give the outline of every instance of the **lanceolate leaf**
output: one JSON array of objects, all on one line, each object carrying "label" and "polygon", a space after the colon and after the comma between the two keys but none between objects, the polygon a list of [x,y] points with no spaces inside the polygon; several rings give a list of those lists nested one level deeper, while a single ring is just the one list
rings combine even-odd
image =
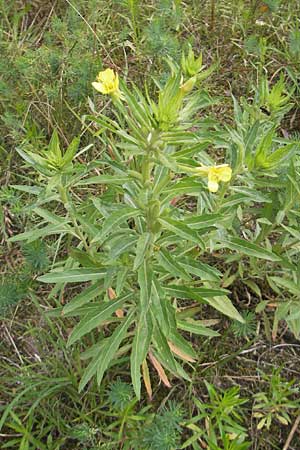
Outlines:
[{"label": "lanceolate leaf", "polygon": [[151,243],[151,233],[146,232],[142,234],[141,234],[138,240],[136,250],[136,257],[135,257],[133,270],[137,270],[140,267],[144,260],[148,249]]},{"label": "lanceolate leaf", "polygon": [[196,243],[202,247],[204,247],[204,244],[198,235],[198,233],[190,228],[188,226],[181,222],[173,219],[165,218],[159,218],[159,222],[167,229],[170,231],[186,240],[188,240]]},{"label": "lanceolate leaf", "polygon": [[248,256],[262,259],[272,261],[281,261],[280,257],[268,250],[264,248],[243,239],[237,238],[227,238],[221,242],[223,247],[243,253]]},{"label": "lanceolate leaf", "polygon": [[88,303],[95,298],[100,295],[102,291],[100,283],[95,283],[82,291],[82,292],[73,298],[63,309],[63,314],[66,315],[72,312],[76,309]]},{"label": "lanceolate leaf", "polygon": [[59,234],[69,233],[75,235],[75,231],[71,227],[67,225],[67,220],[65,223],[51,224],[43,228],[36,228],[26,232],[17,235],[10,238],[9,241],[12,242],[24,241],[31,242],[34,240],[39,239],[43,237],[52,235]]},{"label": "lanceolate leaf", "polygon": [[181,298],[192,299],[204,303],[208,304],[229,317],[237,320],[241,322],[245,322],[241,316],[233,305],[229,298],[225,296],[228,291],[223,289],[197,288],[191,288],[183,286],[172,285],[168,285],[165,289],[166,293],[171,296],[177,298]]},{"label": "lanceolate leaf", "polygon": [[165,302],[170,300],[166,300],[164,291],[157,280],[154,278],[152,283],[151,302],[151,310],[153,314],[158,322],[159,326],[164,329],[165,336],[168,336],[171,326],[172,316],[167,314],[167,310],[165,306]]},{"label": "lanceolate leaf", "polygon": [[98,365],[99,365],[99,361],[101,361],[102,350],[106,342],[106,339],[103,339],[102,342],[96,344],[96,349],[95,355],[88,365],[84,372],[79,384],[79,388],[78,389],[80,393],[83,390],[86,385],[96,373]]},{"label": "lanceolate leaf", "polygon": [[168,187],[162,193],[167,195],[167,198],[171,198],[180,195],[188,195],[199,196],[199,194],[203,189],[203,184],[201,181],[197,181],[190,177],[179,181]]},{"label": "lanceolate leaf", "polygon": [[73,330],[69,338],[68,342],[68,346],[72,345],[75,342],[83,336],[88,333],[95,328],[101,325],[106,319],[110,318],[115,311],[123,306],[125,302],[131,298],[132,294],[128,294],[118,300],[108,301],[101,305],[99,305],[99,312],[97,313],[94,312],[93,315],[87,314]]},{"label": "lanceolate leaf", "polygon": [[184,321],[182,320],[178,320],[177,323],[178,323],[178,327],[183,330],[194,334],[201,335],[209,337],[214,337],[219,336],[219,333],[205,326],[200,322],[202,321],[188,320]]},{"label": "lanceolate leaf", "polygon": [[57,272],[53,271],[39,277],[38,280],[44,283],[72,283],[76,282],[97,281],[106,277],[107,272],[107,268],[92,269],[94,268],[79,268],[77,269],[70,269],[62,271]]},{"label": "lanceolate leaf", "polygon": [[199,261],[192,258],[180,258],[180,263],[184,268],[186,271],[201,278],[202,280],[213,281],[219,281],[219,280],[222,275],[217,269]]},{"label": "lanceolate leaf", "polygon": [[120,345],[123,339],[126,337],[127,331],[133,320],[134,311],[131,311],[125,319],[122,324],[118,326],[111,336],[107,341],[101,353],[99,364],[97,368],[97,380],[99,386],[101,382],[103,377],[103,376]]},{"label": "lanceolate leaf", "polygon": [[77,152],[79,146],[80,140],[80,138],[79,137],[75,137],[70,144],[67,149],[62,159],[62,162],[64,166],[66,166],[71,163]]},{"label": "lanceolate leaf", "polygon": [[131,376],[134,389],[138,398],[140,398],[141,383],[140,378],[140,366],[146,357],[149,347],[152,335],[152,328],[153,330],[151,315],[149,310],[151,301],[152,280],[153,272],[145,259],[138,272],[138,280],[140,288],[140,297],[139,310],[140,314],[138,319],[138,323],[133,342],[131,357]]},{"label": "lanceolate leaf", "polygon": [[203,229],[210,227],[216,227],[227,217],[223,214],[204,214],[199,216],[195,215],[189,216],[185,218],[184,223],[190,227],[190,228],[199,230],[205,228]]},{"label": "lanceolate leaf", "polygon": [[177,373],[176,363],[175,362],[173,355],[168,344],[167,340],[159,326],[157,322],[154,327],[153,338],[154,343],[156,350],[159,355],[161,359],[166,365],[168,367],[175,373]]},{"label": "lanceolate leaf", "polygon": [[144,261],[140,268],[138,272],[138,281],[140,288],[140,308],[142,313],[146,313],[148,311],[150,303],[151,297],[152,282],[153,274],[152,270],[147,261]]},{"label": "lanceolate leaf", "polygon": [[106,236],[106,235],[112,231],[115,231],[115,227],[116,227],[125,222],[129,219],[140,215],[140,210],[136,209],[126,206],[124,206],[110,214],[105,220],[102,227],[101,231],[96,235],[92,241],[92,243],[102,241]]},{"label": "lanceolate leaf", "polygon": [[[188,360],[187,357],[189,357],[189,361],[191,362],[197,358],[197,355],[192,346],[175,330],[170,333],[170,334],[168,339],[170,347],[173,352],[174,353],[184,359]],[[171,342],[176,348],[172,347]]]},{"label": "lanceolate leaf", "polygon": [[138,320],[138,321],[132,346],[131,359],[130,357],[131,366],[131,377],[135,393],[138,399],[140,399],[141,383],[141,377],[140,368],[147,354],[151,340],[153,327],[150,312],[145,312],[147,313],[142,313]]},{"label": "lanceolate leaf", "polygon": [[126,252],[127,252],[132,249],[134,245],[137,241],[137,236],[135,235],[130,235],[128,232],[126,235],[124,234],[120,236],[117,240],[114,240],[112,245],[111,246],[111,250],[109,256],[110,259],[113,260],[117,259],[119,256]]},{"label": "lanceolate leaf", "polygon": [[224,296],[219,296],[221,297],[207,298],[205,299],[208,304],[217,310],[221,312],[226,315],[232,319],[234,319],[244,324],[244,320],[237,310],[233,305],[231,301],[228,297]]},{"label": "lanceolate leaf", "polygon": [[296,295],[298,298],[300,295],[300,286],[293,281],[282,277],[272,276],[271,275],[270,279],[281,288],[282,288],[288,291],[293,295]]},{"label": "lanceolate leaf", "polygon": [[79,181],[76,185],[77,186],[91,185],[98,184],[113,185],[111,184],[117,185],[121,185],[129,181],[131,179],[130,178],[126,176],[102,175],[87,178]]},{"label": "lanceolate leaf", "polygon": [[223,289],[202,288],[192,287],[190,288],[186,286],[177,285],[169,285],[164,288],[167,294],[175,298],[190,299],[201,300],[204,298],[209,298],[226,294],[230,291]]},{"label": "lanceolate leaf", "polygon": [[176,260],[172,253],[167,251],[168,250],[161,249],[158,254],[157,256],[159,264],[173,277],[176,276],[182,279],[188,281],[192,279]]}]

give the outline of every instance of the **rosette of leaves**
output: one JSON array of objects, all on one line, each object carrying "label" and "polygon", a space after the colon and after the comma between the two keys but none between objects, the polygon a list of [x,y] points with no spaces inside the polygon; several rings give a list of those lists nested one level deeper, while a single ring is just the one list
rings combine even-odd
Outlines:
[{"label": "rosette of leaves", "polygon": [[[112,362],[125,357],[130,358],[132,383],[137,397],[141,396],[141,374],[150,397],[152,392],[149,374],[149,363],[154,366],[164,384],[170,386],[169,375],[190,379],[183,365],[195,361],[198,356],[192,345],[183,335],[182,331],[211,338],[218,336],[218,332],[210,328],[207,321],[200,320],[204,308],[211,307],[233,319],[244,321],[229,299],[227,290],[220,287],[221,274],[215,267],[208,265],[205,258],[215,247],[219,249],[225,236],[231,232],[233,217],[229,210],[222,214],[217,211],[229,185],[222,184],[221,194],[210,194],[204,181],[194,174],[200,164],[210,165],[214,164],[206,151],[210,145],[220,146],[221,141],[217,125],[199,112],[214,102],[200,86],[195,72],[191,89],[180,89],[187,82],[180,68],[174,65],[173,72],[164,86],[159,86],[158,99],[153,99],[142,93],[135,85],[127,86],[121,82],[122,100],[113,100],[113,116],[101,113],[88,117],[99,130],[95,133],[108,150],[102,152],[101,159],[82,164],[77,158],[85,149],[78,151],[78,139],[74,140],[64,153],[60,147],[58,136],[54,133],[48,150],[39,155],[19,150],[25,161],[39,171],[42,181],[38,186],[16,187],[28,191],[37,198],[30,211],[41,218],[40,224],[11,239],[29,241],[51,235],[57,242],[57,249],[67,240],[67,258],[55,263],[54,270],[40,277],[40,282],[56,284],[56,292],[68,283],[90,283],[63,308],[63,316],[73,316],[79,319],[69,338],[68,345],[86,342],[86,336],[92,333],[95,344],[86,350],[82,357],[90,360],[79,386],[81,391],[95,375],[99,384]],[[272,252],[242,239],[233,238],[229,247],[266,259],[279,260]],[[55,211],[48,210],[54,201],[58,206]]]}]

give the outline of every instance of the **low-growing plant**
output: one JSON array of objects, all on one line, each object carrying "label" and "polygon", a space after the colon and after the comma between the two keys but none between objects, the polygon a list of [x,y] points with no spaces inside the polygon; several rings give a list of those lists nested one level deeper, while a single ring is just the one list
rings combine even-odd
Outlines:
[{"label": "low-growing plant", "polygon": [[266,383],[268,387],[267,391],[263,391],[259,392],[254,395],[255,401],[253,408],[253,416],[258,419],[257,429],[261,429],[265,427],[269,430],[274,420],[278,421],[281,425],[288,425],[291,420],[291,415],[294,410],[298,410],[300,406],[299,388],[295,384],[295,380],[288,381],[282,378],[281,373],[281,369],[277,369],[270,375],[262,373],[262,378]]},{"label": "low-growing plant", "polygon": [[190,446],[197,450],[199,447],[198,442],[206,443],[212,449],[221,448],[217,445],[223,444],[225,449],[247,449],[250,443],[246,441],[247,433],[245,428],[242,423],[243,412],[241,406],[249,400],[240,397],[239,391],[239,387],[233,387],[220,392],[211,384],[205,381],[209,397],[209,402],[203,402],[194,396],[193,400],[194,404],[197,409],[197,414],[184,425],[193,432],[193,436],[185,442],[182,448],[191,448]]}]

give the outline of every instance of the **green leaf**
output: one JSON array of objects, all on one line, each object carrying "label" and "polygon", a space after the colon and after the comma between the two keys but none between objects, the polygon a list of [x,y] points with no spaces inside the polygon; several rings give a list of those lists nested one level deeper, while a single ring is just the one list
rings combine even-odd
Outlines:
[{"label": "green leaf", "polygon": [[131,356],[131,376],[135,392],[137,397],[140,398],[141,383],[140,380],[140,366],[146,357],[151,340],[153,327],[151,317],[149,310],[151,302],[152,283],[153,275],[152,269],[148,264],[146,260],[144,260],[138,271],[138,281],[140,288],[140,300],[139,305],[140,313],[138,325],[135,332]]},{"label": "green leaf", "polygon": [[193,275],[200,277],[202,280],[211,281],[219,281],[221,276],[222,276],[221,272],[216,269],[217,268],[212,267],[207,264],[203,263],[198,260],[191,258],[180,258],[180,263],[184,268],[185,270]]},{"label": "green leaf", "polygon": [[177,369],[175,360],[168,344],[167,340],[159,326],[159,324],[155,321],[156,322],[154,326],[153,335],[153,341],[156,348],[158,354],[163,362],[172,372],[177,373]]},{"label": "green leaf", "polygon": [[178,327],[183,330],[194,334],[201,335],[209,337],[216,337],[220,335],[219,333],[215,331],[210,329],[202,324],[201,321],[198,321],[190,319],[188,321],[178,320],[177,321]]},{"label": "green leaf", "polygon": [[102,291],[100,283],[95,283],[82,291],[82,292],[74,297],[68,304],[64,306],[63,311],[63,315],[66,315],[72,312],[83,305],[85,305],[98,296],[102,293]]},{"label": "green leaf", "polygon": [[[151,115],[147,109],[148,105],[145,100],[141,92],[135,89],[135,93],[139,96],[139,100],[136,99],[134,94],[123,82],[122,86],[122,90],[126,97],[127,102],[132,113],[138,124],[142,125],[146,130],[150,131],[153,126],[151,122],[153,119]],[[125,116],[128,116],[127,110],[125,110]]]},{"label": "green leaf", "polygon": [[43,208],[37,207],[36,206],[33,210],[35,214],[36,214],[43,218],[49,222],[55,225],[61,224],[59,225],[67,225],[68,221],[64,218],[57,215]]},{"label": "green leaf", "polygon": [[117,239],[113,241],[109,255],[110,260],[114,261],[115,260],[121,255],[126,252],[133,248],[137,241],[137,236],[135,235],[131,235],[127,233],[127,235],[122,235]]},{"label": "green leaf", "polygon": [[297,146],[292,143],[279,148],[273,152],[270,156],[268,156],[267,160],[265,163],[265,167],[269,169],[271,169],[278,166],[284,162],[282,161],[284,161],[291,158],[292,154],[294,153],[297,148]]},{"label": "green leaf", "polygon": [[34,167],[34,168],[42,173],[47,176],[51,176],[51,172],[48,168],[48,163],[46,159],[38,155],[28,151],[26,152],[19,148],[16,148],[17,151],[22,158],[30,165]]},{"label": "green leaf", "polygon": [[175,298],[190,299],[194,299],[200,301],[205,298],[209,298],[223,295],[228,293],[230,291],[223,289],[219,289],[190,287],[177,285],[169,285],[165,287],[166,293],[171,296]]},{"label": "green leaf", "polygon": [[175,310],[171,307],[171,312],[165,303],[170,301],[166,297],[165,293],[163,289],[155,277],[152,282],[151,301],[151,308],[152,312],[156,319],[160,327],[164,329],[165,334],[167,337],[173,325],[176,330]]},{"label": "green leaf", "polygon": [[68,233],[75,234],[72,229],[72,228],[67,225],[67,221],[63,224],[61,223],[48,225],[43,228],[36,228],[26,232],[17,235],[10,238],[9,239],[10,242],[15,242],[22,241],[26,240],[28,243],[46,236],[57,234],[61,234]]},{"label": "green leaf", "polygon": [[172,253],[167,251],[168,250],[161,249],[157,254],[158,263],[167,271],[170,275],[179,277],[180,278],[187,281],[191,280],[191,278],[187,273],[176,260]]},{"label": "green leaf", "polygon": [[[199,154],[201,151],[206,149],[210,143],[208,140],[207,141],[198,143],[198,144],[192,146],[186,147],[177,151],[173,154],[173,157],[177,160],[181,158],[185,158],[193,156],[196,154]],[[177,141],[176,144],[178,145]]]},{"label": "green leaf", "polygon": [[177,182],[173,183],[167,188],[163,190],[163,194],[166,195],[167,193],[167,198],[171,198],[176,196],[179,195],[184,195],[199,196],[200,192],[203,191],[203,184],[201,181],[197,181],[190,177],[189,178],[185,178]]},{"label": "green leaf", "polygon": [[218,227],[221,222],[221,221],[225,219],[224,215],[220,214],[203,214],[201,215],[194,215],[190,217],[188,216],[184,219],[184,223],[190,227],[190,228],[198,230],[205,228],[214,227]]},{"label": "green leaf", "polygon": [[62,159],[62,155],[60,147],[59,139],[58,134],[56,128],[53,132],[51,139],[49,143],[48,149],[49,153],[50,153],[55,157],[56,161],[60,161]]},{"label": "green leaf", "polygon": [[102,324],[106,320],[111,317],[111,316],[116,310],[121,308],[125,302],[131,298],[133,294],[128,294],[117,300],[107,301],[101,305],[100,303],[99,307],[98,312],[93,311],[93,314],[87,314],[79,323],[73,330],[68,340],[67,347],[71,346],[75,342],[83,336]]},{"label": "green leaf", "polygon": [[100,279],[105,278],[107,271],[106,267],[102,269],[82,268],[76,269],[71,269],[59,271],[53,271],[39,277],[38,276],[38,281],[45,283],[70,283],[92,281],[97,281]]},{"label": "green leaf", "polygon": [[96,176],[84,179],[75,184],[75,186],[93,185],[95,184],[116,185],[122,185],[130,180],[130,178],[126,176],[103,175],[99,175],[97,176]]},{"label": "green leaf", "polygon": [[87,120],[91,120],[97,123],[105,129],[107,129],[113,132],[114,133],[116,133],[119,128],[120,130],[120,125],[115,121],[109,118],[103,114],[99,113],[98,112],[97,117],[91,115],[87,115],[86,118]]},{"label": "green leaf", "polygon": [[140,304],[141,312],[145,314],[148,310],[150,304],[151,298],[151,294],[153,274],[151,267],[148,264],[146,260],[145,260],[141,266],[138,271],[138,281],[140,288]]},{"label": "green leaf", "polygon": [[103,376],[120,345],[123,339],[125,338],[128,328],[132,322],[134,313],[133,310],[126,318],[120,326],[115,330],[111,336],[107,341],[103,349],[102,349],[100,362],[97,368],[97,382],[99,386],[101,382],[103,377]]},{"label": "green leaf", "polygon": [[296,241],[300,241],[300,231],[298,229],[287,226],[283,224],[280,225],[287,231],[296,239],[298,240]]},{"label": "green leaf", "polygon": [[297,296],[298,298],[300,295],[300,287],[296,283],[291,280],[285,278],[274,276],[270,276],[272,277],[269,277],[276,285],[287,290],[292,294]]},{"label": "green leaf", "polygon": [[138,240],[136,250],[136,256],[134,262],[133,270],[137,270],[140,267],[144,260],[147,252],[150,246],[152,241],[152,237],[151,233],[147,232],[141,234]]},{"label": "green leaf", "polygon": [[66,166],[71,163],[77,152],[80,142],[80,137],[75,137],[70,144],[67,149],[62,159],[63,166]]},{"label": "green leaf", "polygon": [[140,399],[141,387],[141,383],[140,376],[141,378],[140,368],[143,362],[146,357],[150,344],[152,336],[153,325],[152,324],[151,316],[149,312],[142,312],[138,320],[138,324],[135,330],[135,335],[133,340],[131,356],[130,361],[131,373],[131,377],[134,390],[138,399]]},{"label": "green leaf", "polygon": [[141,214],[140,210],[128,206],[124,206],[110,214],[105,220],[102,227],[101,231],[96,235],[92,241],[92,243],[103,241],[107,234],[113,231],[122,223],[127,221],[128,219],[133,218]]},{"label": "green leaf", "polygon": [[268,250],[250,242],[239,238],[228,238],[221,241],[222,247],[223,247],[243,253],[248,256],[276,262],[277,261],[281,261],[280,257]]},{"label": "green leaf", "polygon": [[203,139],[200,135],[197,134],[192,132],[182,131],[171,131],[169,132],[164,132],[161,136],[163,141],[167,142],[168,144],[183,145],[192,145],[190,144],[199,145],[206,145],[207,147],[208,142],[207,138]]},{"label": "green leaf", "polygon": [[246,322],[245,321],[234,306],[229,298],[225,296],[221,296],[219,297],[209,298],[205,298],[205,301],[211,306],[225,315],[242,323]]},{"label": "green leaf", "polygon": [[222,289],[200,288],[190,288],[185,286],[169,285],[165,288],[166,293],[174,298],[191,299],[204,303],[208,304],[224,314],[243,323],[244,321],[241,316],[233,305],[228,297],[224,296],[229,291]]},{"label": "green leaf", "polygon": [[11,188],[24,192],[34,195],[40,195],[43,190],[42,188],[36,186],[32,186],[14,185],[10,185]]},{"label": "green leaf", "polygon": [[[263,194],[256,189],[252,189],[244,186],[234,186],[230,187],[230,190],[248,197],[247,200],[251,200],[250,199],[254,202],[261,203],[270,203],[273,201],[272,200],[268,194],[266,195]],[[241,201],[242,203],[242,198]]]},{"label": "green leaf", "polygon": [[172,219],[163,218],[158,218],[159,222],[163,225],[163,227],[186,240],[188,240],[196,243],[202,247],[203,249],[205,246],[203,242],[198,235],[198,233],[193,230],[186,225],[179,221]]},{"label": "green leaf", "polygon": [[96,354],[90,362],[86,368],[80,381],[78,389],[79,393],[83,390],[86,385],[96,373],[97,372],[97,368],[101,360],[102,356],[102,350],[106,342],[106,339],[103,339],[102,342],[96,344],[97,348],[96,349]]}]

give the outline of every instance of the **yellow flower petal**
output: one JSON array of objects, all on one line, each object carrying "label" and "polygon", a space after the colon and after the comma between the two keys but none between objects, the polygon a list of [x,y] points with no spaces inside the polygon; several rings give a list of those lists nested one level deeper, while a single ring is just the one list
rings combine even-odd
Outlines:
[{"label": "yellow flower petal", "polygon": [[92,86],[98,91],[102,93],[103,93],[103,83],[99,82],[92,82]]},{"label": "yellow flower petal", "polygon": [[219,166],[221,167],[217,168],[217,175],[220,181],[226,182],[230,181],[230,180],[232,176],[232,170],[229,166],[225,165],[223,167]]},{"label": "yellow flower petal", "polygon": [[207,174],[208,178],[209,181],[213,181],[218,182],[219,180],[218,173],[215,167],[211,167],[210,169],[209,167],[208,176]]},{"label": "yellow flower petal", "polygon": [[213,193],[218,191],[219,185],[217,181],[209,180],[208,183],[208,187],[209,191]]},{"label": "yellow flower petal", "polygon": [[94,81],[92,84],[95,89],[103,94],[110,94],[115,96],[120,97],[121,94],[119,90],[119,81],[118,74],[116,73],[111,69],[107,69],[98,73],[98,75],[95,83]]},{"label": "yellow flower petal", "polygon": [[208,176],[208,188],[210,192],[217,192],[219,185],[219,181],[227,182],[231,179],[232,175],[232,170],[228,164],[222,164],[224,165],[210,166],[212,167],[206,166],[202,166],[198,167],[195,171],[201,176]]}]

